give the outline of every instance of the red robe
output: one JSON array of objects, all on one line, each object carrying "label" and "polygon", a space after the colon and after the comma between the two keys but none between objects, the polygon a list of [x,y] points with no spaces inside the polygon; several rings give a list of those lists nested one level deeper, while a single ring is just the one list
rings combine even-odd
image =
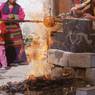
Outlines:
[{"label": "red robe", "polygon": [[6,32],[6,27],[4,23],[2,22],[0,22],[0,45],[4,45],[5,43],[5,36],[4,36]]}]

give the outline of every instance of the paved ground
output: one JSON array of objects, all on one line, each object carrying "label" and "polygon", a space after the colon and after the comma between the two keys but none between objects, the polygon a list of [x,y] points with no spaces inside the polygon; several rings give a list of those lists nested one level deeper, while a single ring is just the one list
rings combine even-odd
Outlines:
[{"label": "paved ground", "polygon": [[22,81],[26,79],[28,76],[29,72],[31,69],[32,68],[31,65],[18,65],[20,66],[12,67],[9,69],[5,71],[3,70],[4,71],[0,70],[0,86],[6,84],[8,82],[12,81],[13,82],[18,81],[16,82],[21,81]]}]

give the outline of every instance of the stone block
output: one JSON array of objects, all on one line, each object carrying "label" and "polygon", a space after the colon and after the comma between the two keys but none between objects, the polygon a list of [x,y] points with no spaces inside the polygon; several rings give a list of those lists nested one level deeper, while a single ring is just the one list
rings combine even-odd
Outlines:
[{"label": "stone block", "polygon": [[95,84],[95,68],[87,68],[86,71],[86,78],[94,83],[92,84]]},{"label": "stone block", "polygon": [[91,87],[78,88],[76,91],[76,95],[95,95],[95,86]]},{"label": "stone block", "polygon": [[48,59],[49,63],[58,65],[63,66],[67,66],[68,64],[67,65],[68,61],[68,54],[64,53],[64,51],[55,49],[50,49],[48,55]]},{"label": "stone block", "polygon": [[95,67],[95,53],[70,53],[69,56],[69,66],[74,67],[79,67],[82,68],[80,67],[86,68],[91,67]]},{"label": "stone block", "polygon": [[77,67],[84,68],[95,67],[95,53],[77,53],[65,52],[61,50],[55,49],[50,49],[48,55],[48,62],[52,64],[56,64],[62,66]]}]

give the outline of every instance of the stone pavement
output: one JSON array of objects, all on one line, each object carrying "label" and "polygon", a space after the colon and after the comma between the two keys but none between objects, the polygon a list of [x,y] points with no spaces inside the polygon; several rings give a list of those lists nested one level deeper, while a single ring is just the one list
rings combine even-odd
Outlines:
[{"label": "stone pavement", "polygon": [[6,84],[6,83],[12,81],[10,82],[15,82],[16,81],[17,82],[25,80],[28,76],[29,72],[31,69],[32,68],[31,65],[20,65],[18,66],[9,68],[11,69],[5,70],[0,70],[0,86]]}]

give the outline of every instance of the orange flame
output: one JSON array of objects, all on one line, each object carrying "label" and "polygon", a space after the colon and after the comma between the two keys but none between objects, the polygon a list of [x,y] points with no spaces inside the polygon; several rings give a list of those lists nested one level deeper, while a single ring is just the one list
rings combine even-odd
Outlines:
[{"label": "orange flame", "polygon": [[50,79],[51,67],[49,63],[48,62],[48,57],[47,59],[48,55],[48,51],[49,47],[53,42],[53,41],[50,36],[51,34],[51,32],[48,32],[48,35],[46,39],[43,39],[37,36],[34,38],[32,42],[30,47],[27,49],[29,49],[28,52],[29,55],[28,58],[32,66],[31,71],[30,70],[28,78],[32,80],[36,80],[35,76],[36,77],[38,77],[43,76],[45,80],[46,79]]},{"label": "orange flame", "polygon": [[30,58],[32,62],[31,63],[32,67],[30,72],[29,73],[29,79],[31,79],[35,80],[35,77],[45,76],[45,78],[48,78],[49,67],[48,69],[49,66],[47,60],[47,55],[48,45],[46,40],[48,39],[43,40],[39,37],[37,37],[34,39],[33,40],[29,49],[28,53],[32,53],[30,54]]}]

